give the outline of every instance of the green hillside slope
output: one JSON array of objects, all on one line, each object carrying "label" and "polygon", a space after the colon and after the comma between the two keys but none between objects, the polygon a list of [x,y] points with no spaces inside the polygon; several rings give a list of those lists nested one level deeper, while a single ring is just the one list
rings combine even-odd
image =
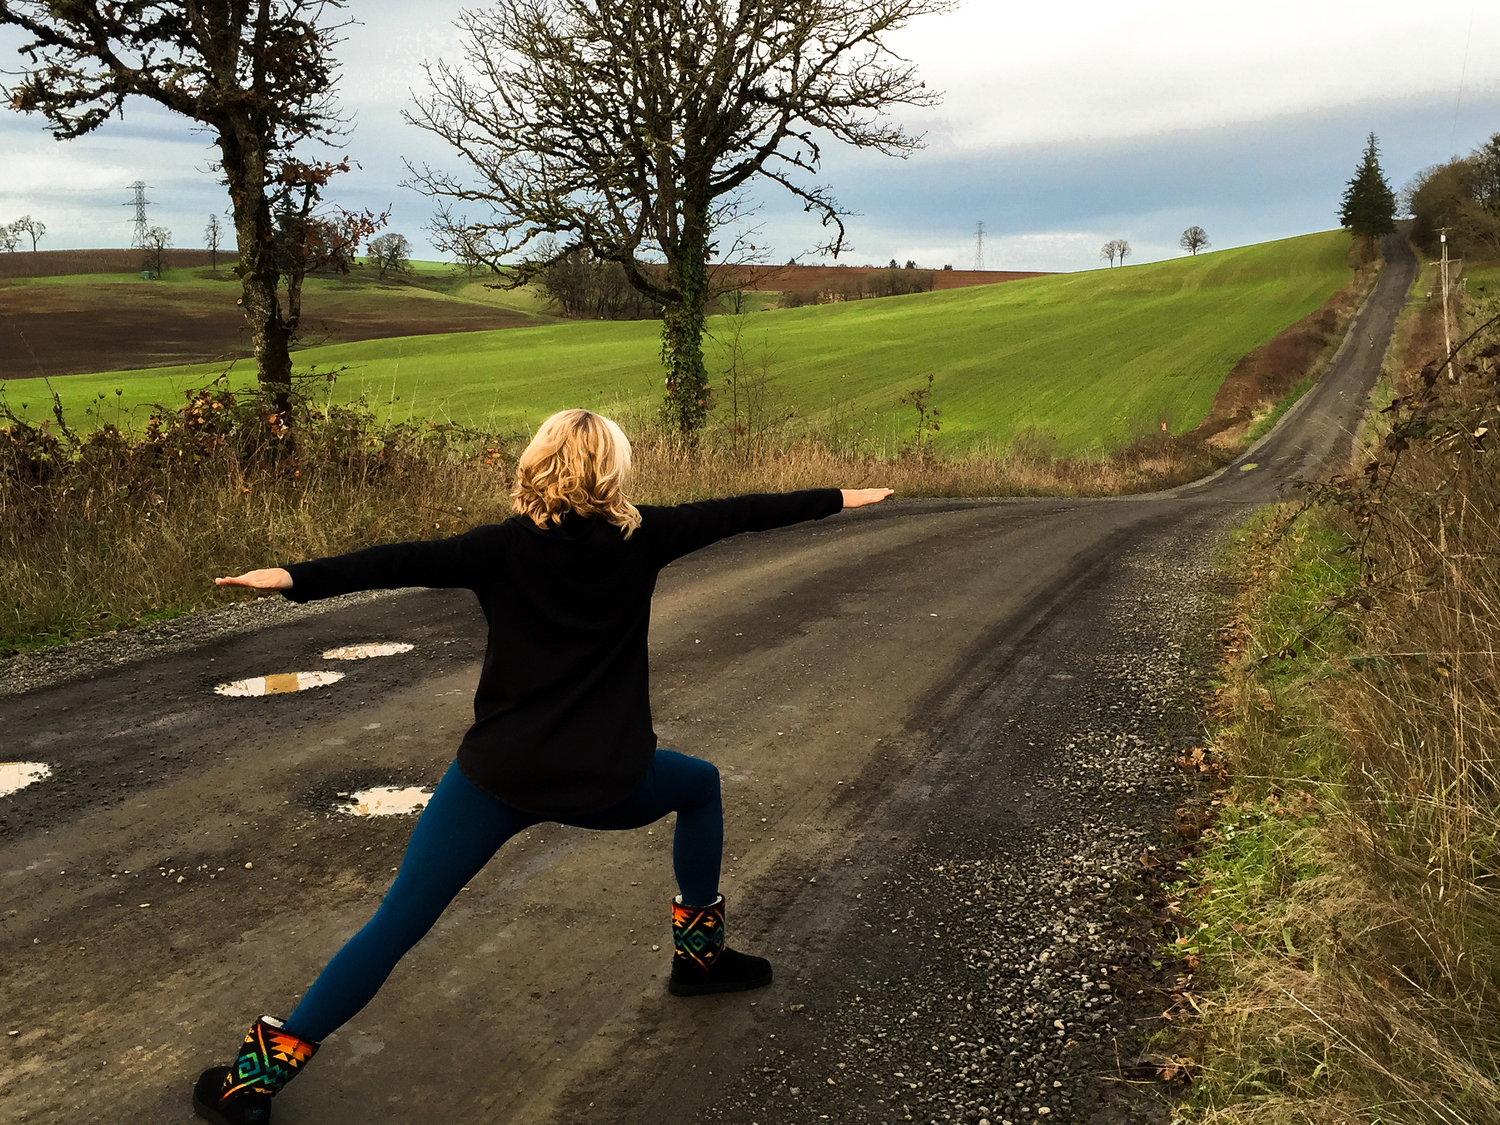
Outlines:
[{"label": "green hillside slope", "polygon": [[[1166,420],[1176,432],[1200,422],[1225,375],[1244,354],[1317,307],[1349,280],[1347,233],[1328,232],[1173,261],[1016,281],[986,287],[754,314],[742,319],[743,339],[752,359],[768,355],[772,378],[805,416],[817,416],[835,400],[854,408],[888,441],[899,440],[916,416],[896,403],[900,394],[935,374],[933,402],[943,413],[939,447],[955,452],[982,443],[1004,444],[1030,429],[1054,436],[1062,452],[1099,452],[1121,444],[1136,429]],[[522,430],[562,406],[649,409],[661,392],[656,323],[575,322],[503,331],[390,339],[309,349],[297,354],[300,364],[346,368],[333,392],[341,399],[363,396],[394,413]],[[105,394],[105,403],[169,402],[213,372],[201,367],[69,377],[53,381],[70,410]],[[42,404],[41,389],[14,382],[6,392],[13,405],[26,396],[34,417]],[[717,317],[709,322],[716,338],[730,334],[731,320]],[[722,346],[709,345],[710,362],[718,372],[725,363]]]}]

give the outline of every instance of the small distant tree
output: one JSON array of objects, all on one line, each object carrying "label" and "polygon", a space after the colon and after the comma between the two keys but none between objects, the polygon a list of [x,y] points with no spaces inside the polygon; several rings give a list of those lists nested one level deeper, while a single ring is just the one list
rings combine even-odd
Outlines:
[{"label": "small distant tree", "polygon": [[1119,264],[1123,266],[1126,258],[1132,251],[1129,242],[1123,239],[1120,239],[1116,241],[1116,252],[1119,260]]},{"label": "small distant tree", "polygon": [[7,252],[15,252],[19,246],[20,238],[20,233],[8,224],[0,224],[0,250]]},{"label": "small distant tree", "polygon": [[486,257],[481,236],[475,229],[465,224],[445,222],[440,215],[424,228],[432,238],[432,243],[439,253],[451,256],[455,262],[464,268],[467,276],[471,279],[476,269],[492,266]]},{"label": "small distant tree", "polygon": [[217,256],[221,245],[223,233],[223,225],[218,215],[210,214],[204,233],[205,243],[211,259],[211,268],[217,271]]},{"label": "small distant tree", "polygon": [[1192,225],[1183,232],[1179,241],[1180,246],[1195,256],[1199,249],[1206,248],[1210,245],[1206,231],[1200,226]]},{"label": "small distant tree", "polygon": [[18,235],[24,234],[30,238],[33,252],[37,251],[37,244],[45,234],[47,229],[44,223],[34,219],[29,215],[25,215],[11,224],[11,230]]},{"label": "small distant tree", "polygon": [[1386,179],[1380,164],[1377,136],[1372,131],[1368,136],[1366,149],[1354,176],[1348,183],[1343,197],[1340,214],[1341,225],[1355,235],[1371,242],[1395,230],[1394,218],[1396,203],[1395,194]]},{"label": "small distant tree", "polygon": [[410,244],[405,236],[394,232],[389,232],[371,240],[368,245],[367,261],[378,268],[379,277],[383,280],[388,272],[398,274],[410,271]]},{"label": "small distant tree", "polygon": [[916,264],[914,260],[910,259],[906,261],[904,269],[909,270],[914,270],[917,268]]},{"label": "small distant tree", "polygon": [[1103,245],[1100,250],[1099,256],[1101,260],[1107,260],[1112,268],[1114,266],[1117,253],[1117,240],[1110,240]]},{"label": "small distant tree", "polygon": [[143,247],[143,266],[159,276],[165,272],[168,264],[166,251],[171,247],[171,233],[169,229],[159,226],[152,226],[146,232]]}]

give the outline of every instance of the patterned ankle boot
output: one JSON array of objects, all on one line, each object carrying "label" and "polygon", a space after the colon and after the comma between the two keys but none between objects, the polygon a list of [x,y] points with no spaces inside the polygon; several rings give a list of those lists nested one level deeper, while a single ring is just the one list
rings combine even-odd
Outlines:
[{"label": "patterned ankle boot", "polygon": [[302,1039],[286,1031],[278,1020],[265,1015],[252,1026],[233,1065],[211,1067],[202,1073],[194,1088],[193,1103],[198,1116],[218,1125],[269,1125],[272,1097],[295,1076],[320,1046]]},{"label": "patterned ankle boot", "polygon": [[704,907],[684,907],[680,894],[674,901],[672,915],[674,956],[668,990],[674,995],[689,996],[749,990],[768,986],[772,981],[772,966],[766,959],[747,955],[727,947],[725,940],[724,915],[724,899],[720,895],[712,905]]}]

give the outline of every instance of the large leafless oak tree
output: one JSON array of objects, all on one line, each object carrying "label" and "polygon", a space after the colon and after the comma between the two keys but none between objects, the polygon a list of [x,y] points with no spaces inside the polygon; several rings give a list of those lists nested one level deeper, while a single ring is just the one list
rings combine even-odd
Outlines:
[{"label": "large leafless oak tree", "polygon": [[[339,26],[328,21],[343,0],[0,0],[0,24],[16,25],[31,37],[20,49],[28,69],[5,92],[13,109],[44,114],[59,141],[79,137],[99,128],[133,96],[148,99],[204,125],[212,132],[229,192],[238,247],[242,297],[262,387],[283,407],[291,386],[290,348],[300,314],[300,273],[311,259],[326,255],[321,239],[330,226],[313,221],[313,212],[330,176],[348,165],[304,162],[293,151],[303,142],[337,140],[343,127],[332,101],[337,69],[331,54]],[[336,229],[360,231],[370,224],[345,219],[333,224]],[[287,282],[286,308],[277,292]]]},{"label": "large leafless oak tree", "polygon": [[845,247],[844,212],[826,187],[814,182],[828,141],[904,156],[921,142],[886,115],[887,107],[936,103],[911,64],[890,51],[885,37],[917,16],[950,10],[954,0],[496,0],[493,8],[463,12],[464,58],[429,66],[432,93],[418,100],[412,119],[448,142],[470,165],[465,175],[413,166],[414,183],[441,201],[440,224],[467,229],[466,244],[481,242],[491,264],[551,234],[561,255],[580,249],[622,266],[632,285],[662,306],[667,418],[685,435],[697,432],[709,407],[702,347],[710,259],[726,256],[715,235],[741,216],[743,190],[755,180],[770,181],[795,195],[829,232],[822,250],[835,255]]}]

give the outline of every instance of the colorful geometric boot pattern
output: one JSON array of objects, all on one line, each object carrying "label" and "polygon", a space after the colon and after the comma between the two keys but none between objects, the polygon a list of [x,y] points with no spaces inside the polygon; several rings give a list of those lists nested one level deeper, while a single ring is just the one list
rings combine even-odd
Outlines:
[{"label": "colorful geometric boot pattern", "polygon": [[225,1077],[220,1099],[226,1100],[237,1094],[252,1092],[274,1095],[293,1078],[317,1050],[319,1045],[302,1039],[284,1030],[280,1021],[266,1015],[255,1022],[249,1031],[237,1057]]},{"label": "colorful geometric boot pattern", "polygon": [[676,954],[704,970],[709,969],[725,948],[724,899],[720,895],[712,905],[701,907],[684,907],[680,895],[674,899],[672,914],[673,941]]}]

